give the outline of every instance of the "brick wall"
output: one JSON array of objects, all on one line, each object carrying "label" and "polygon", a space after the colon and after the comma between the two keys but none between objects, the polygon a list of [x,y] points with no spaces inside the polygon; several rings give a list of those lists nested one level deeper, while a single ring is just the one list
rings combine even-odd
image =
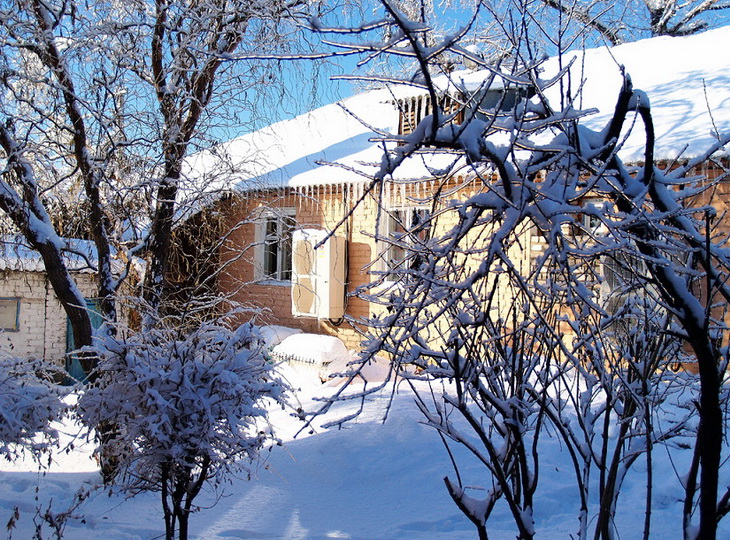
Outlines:
[{"label": "brick wall", "polygon": [[[228,296],[233,306],[258,309],[263,308],[256,315],[256,320],[263,324],[277,324],[300,329],[304,332],[333,335],[343,340],[349,349],[358,349],[361,339],[360,335],[349,322],[321,320],[309,317],[296,317],[292,316],[291,287],[288,282],[257,282],[255,268],[256,248],[253,244],[256,236],[256,215],[264,208],[295,208],[297,225],[303,228],[324,228],[331,230],[335,228],[344,214],[344,192],[333,187],[324,198],[290,191],[272,191],[250,194],[237,200],[226,201],[222,210],[226,216],[226,239],[220,253],[222,271],[218,279],[219,290]],[[370,260],[372,241],[365,236],[361,230],[372,229],[372,209],[366,204],[339,230],[338,235],[349,237],[348,247],[349,267],[347,292],[350,293],[370,280],[362,269]],[[348,296],[346,312],[348,316],[363,317],[369,314],[367,302]],[[238,318],[241,323],[251,319],[251,313],[242,313]]]},{"label": "brick wall", "polygon": [[[226,202],[222,210],[227,219],[225,229],[228,233],[224,247],[221,251],[222,272],[218,281],[219,289],[238,305],[265,307],[256,319],[266,324],[279,324],[300,329],[306,332],[334,335],[343,340],[349,349],[357,350],[363,337],[350,322],[319,320],[307,317],[293,317],[289,284],[256,283],[254,265],[257,250],[252,246],[255,236],[256,213],[265,208],[295,208],[297,226],[331,229],[339,227],[337,234],[346,237],[348,248],[347,297],[346,315],[354,321],[362,320],[382,311],[386,307],[370,303],[354,296],[355,291],[373,281],[371,270],[383,270],[382,265],[373,262],[380,248],[374,238],[379,215],[378,205],[375,199],[366,197],[352,214],[348,215],[352,201],[360,198],[355,187],[327,186],[297,192],[282,190],[247,194],[239,199]],[[385,200],[392,206],[414,206],[413,199],[427,199],[429,194],[434,193],[437,186],[425,182],[421,185],[395,189],[384,195]],[[454,225],[457,219],[456,212],[447,212],[439,215],[437,235]],[[464,189],[457,189],[459,198],[474,194],[475,185],[468,184]],[[251,318],[249,314],[240,315],[241,323]],[[529,261],[529,254],[525,254],[525,259]],[[448,187],[455,189],[455,184]]]},{"label": "brick wall", "polygon": [[[335,335],[344,341],[349,349],[356,350],[360,347],[361,335],[348,321],[336,326],[330,321],[293,316],[289,284],[256,283],[253,262],[256,254],[252,244],[255,234],[254,223],[256,212],[263,208],[289,207],[296,209],[296,220],[299,226],[332,229],[340,225],[338,234],[347,237],[349,265],[348,272],[348,294],[371,282],[373,277],[369,269],[382,269],[371,264],[378,254],[378,246],[373,238],[378,220],[378,206],[375,200],[367,197],[342,224],[353,201],[358,199],[361,194],[355,187],[321,186],[304,189],[298,193],[291,190],[282,190],[247,194],[245,198],[227,202],[224,211],[228,221],[226,229],[230,232],[221,255],[224,270],[219,280],[220,290],[230,295],[231,299],[244,306],[258,306],[267,308],[257,316],[260,323],[279,324],[300,329],[306,332]],[[526,275],[547,246],[535,229],[527,226],[518,233],[519,241],[510,248],[510,257]],[[716,223],[718,232],[730,234],[730,217],[724,215],[730,207],[730,182],[724,181],[712,187],[693,203],[699,205],[711,200],[724,220]],[[384,195],[385,200],[394,205],[413,205],[413,200],[423,200],[425,205],[430,205],[429,196],[438,187],[435,182],[422,182],[404,187],[399,187]],[[356,320],[368,317],[385,308],[349,295],[346,314]],[[474,194],[479,188],[479,184],[466,182],[462,179],[455,179],[445,186],[439,186],[450,193],[449,197],[462,199]],[[444,232],[456,223],[456,213],[447,211],[439,215],[436,234]],[[695,172],[708,178],[708,185],[722,173],[722,167],[705,164]],[[509,291],[500,292],[501,304],[508,305]],[[464,265],[475,264],[474,260],[465,259]],[[475,236],[483,235],[485,231],[474,231]],[[250,315],[242,315],[241,321],[248,320]]]},{"label": "brick wall", "polygon": [[[20,357],[32,357],[43,358],[62,364],[66,349],[67,318],[63,308],[46,279],[45,274],[40,272],[2,271],[0,275],[0,298],[20,298],[20,304],[17,331],[0,331],[0,351],[4,354]],[[96,289],[92,274],[77,274],[77,284],[85,297],[94,297]]]}]

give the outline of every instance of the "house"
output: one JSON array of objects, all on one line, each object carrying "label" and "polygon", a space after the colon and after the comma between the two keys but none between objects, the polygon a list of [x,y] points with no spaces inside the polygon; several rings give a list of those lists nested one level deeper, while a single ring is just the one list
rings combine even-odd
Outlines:
[{"label": "house", "polygon": [[[25,244],[18,236],[3,236],[0,246],[0,353],[7,356],[41,358],[65,367],[71,376],[78,379],[83,378],[83,371],[78,363],[66,354],[74,349],[71,327],[62,305],[56,296],[48,279],[40,255]],[[80,290],[87,299],[87,306],[91,313],[92,325],[97,326],[101,325],[101,317],[95,312],[96,304],[94,299],[97,289],[93,260],[91,242],[75,240],[71,243],[76,254],[66,253],[66,260]]]},{"label": "house", "polygon": [[[219,196],[194,207],[196,213],[214,208],[221,245],[216,248],[218,273],[207,283],[239,305],[265,307],[259,320],[339,337],[353,350],[361,340],[356,321],[384,308],[368,301],[368,287],[375,279],[377,287],[390,287],[389,270],[405,259],[408,242],[418,241],[418,225],[431,210],[429,195],[439,188],[445,199],[468,196],[480,188],[472,177],[461,175],[452,155],[433,153],[408,159],[374,197],[369,179],[381,164],[383,145],[397,145],[386,134],[407,135],[430,110],[430,98],[414,88],[398,87],[370,91],[241,137],[190,159],[188,173]],[[578,108],[598,111],[582,121],[588,128],[601,129],[612,114],[622,81],[620,64],[632,78],[635,87],[644,90],[651,100],[657,140],[655,158],[667,168],[696,156],[718,139],[718,133],[730,132],[730,59],[722,46],[730,42],[730,26],[683,38],[660,37],[614,47],[566,53],[562,65],[572,64],[571,83],[583,87]],[[463,103],[479,103],[509,111],[523,97],[508,86],[481,87],[489,73],[474,71],[453,72],[442,88],[443,109],[453,109],[457,93]],[[622,143],[620,154],[625,162],[637,163],[644,159],[642,134],[636,130]],[[521,263],[530,264],[542,248],[533,231],[525,230]],[[717,152],[718,161],[702,164],[696,172],[714,178],[722,174],[730,148]],[[723,180],[711,195],[721,216],[728,206],[728,185]],[[557,58],[544,63],[545,80],[558,73]],[[384,237],[401,239],[396,246],[377,240]],[[556,87],[548,90],[548,98],[558,99]],[[441,222],[446,227],[450,217],[445,209]]]}]

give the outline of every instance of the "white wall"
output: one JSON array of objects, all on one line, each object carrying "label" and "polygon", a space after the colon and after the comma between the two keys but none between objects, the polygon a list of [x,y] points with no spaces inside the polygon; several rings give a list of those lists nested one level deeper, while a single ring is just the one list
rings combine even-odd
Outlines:
[{"label": "white wall", "polygon": [[[55,361],[63,365],[66,343],[67,318],[61,304],[54,294],[50,285],[47,281],[44,273],[36,272],[0,271],[0,298],[20,298],[18,331],[0,330],[0,354],[21,357],[31,356]],[[77,283],[83,294],[88,297],[94,297],[96,288],[91,274],[76,274]]]}]

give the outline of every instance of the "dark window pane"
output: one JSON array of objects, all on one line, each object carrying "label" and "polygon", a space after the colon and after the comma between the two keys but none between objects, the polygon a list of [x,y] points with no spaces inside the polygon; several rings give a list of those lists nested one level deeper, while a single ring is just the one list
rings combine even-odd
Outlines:
[{"label": "dark window pane", "polygon": [[267,218],[264,226],[265,232],[263,270],[266,277],[277,280],[286,281],[291,280],[292,270],[291,254],[292,244],[292,232],[295,224],[294,219],[288,216],[272,216]]}]

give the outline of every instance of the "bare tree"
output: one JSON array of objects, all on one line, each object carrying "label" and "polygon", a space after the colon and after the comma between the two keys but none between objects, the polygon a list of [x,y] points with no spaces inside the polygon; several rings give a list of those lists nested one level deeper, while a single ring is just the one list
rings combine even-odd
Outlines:
[{"label": "bare tree", "polygon": [[[720,407],[727,360],[724,339],[730,263],[724,250],[725,236],[716,234],[712,208],[695,202],[703,188],[688,172],[710,159],[730,138],[722,136],[701,155],[669,170],[659,169],[654,158],[655,137],[648,98],[625,75],[613,114],[600,132],[586,129],[571,89],[569,65],[546,79],[530,33],[529,13],[504,26],[506,41],[513,44],[511,55],[491,66],[459,45],[463,32],[426,47],[418,36],[429,29],[406,19],[386,0],[382,1],[390,38],[384,46],[367,45],[369,55],[392,53],[412,60],[416,75],[389,82],[417,86],[433,106],[409,135],[381,134],[386,149],[379,172],[368,177],[367,192],[386,213],[385,184],[402,182],[414,203],[427,208],[417,219],[400,221],[401,233],[375,232],[387,262],[397,250],[401,259],[379,272],[380,278],[359,294],[383,305],[382,314],[369,321],[368,355],[388,353],[393,373],[411,380],[426,420],[448,440],[464,445],[483,464],[493,485],[481,500],[468,493],[454,459],[457,480],[445,480],[452,498],[487,539],[487,520],[498,499],[506,501],[521,539],[535,535],[532,502],[539,492],[539,448],[548,428],[564,441],[581,499],[578,537],[613,538],[616,530],[615,513],[623,479],[638,458],[648,462],[644,538],[651,534],[652,448],[688,431],[687,417],[664,423],[665,410],[680,401],[690,406],[697,390],[700,427],[692,436],[696,459],[685,481],[685,538],[713,538],[730,496],[718,497],[717,473],[725,424]],[[434,67],[446,50],[483,66],[485,80],[478,89],[460,87],[458,77],[437,80]],[[414,190],[418,180],[397,175],[412,160],[427,161],[446,152],[452,156],[451,166],[434,169],[435,190]],[[643,132],[644,165],[628,168],[618,156],[621,141],[634,121]],[[687,376],[668,377],[668,367],[687,357],[699,367],[699,386]],[[598,508],[590,509],[592,474],[598,474]],[[463,101],[458,115],[444,97],[446,87],[458,89],[449,98]],[[363,398],[342,388],[323,408],[338,400]],[[696,502],[698,509],[696,537],[691,523]],[[496,102],[481,98],[491,91],[501,96]],[[549,88],[560,88],[558,99],[549,99]],[[507,107],[509,93],[518,96],[515,107]],[[425,392],[417,379],[432,383]],[[641,322],[643,333],[631,329]],[[535,242],[542,250],[532,256]]]},{"label": "bare tree", "polygon": [[[93,381],[99,356],[93,349],[104,341],[94,342],[90,313],[64,255],[73,248],[60,233],[71,231],[93,242],[96,254],[89,263],[95,270],[105,338],[115,333],[123,283],[136,288],[133,269],[145,267],[140,296],[132,301],[133,308],[142,312],[142,323],[152,326],[163,308],[169,291],[167,269],[173,225],[182,213],[183,188],[188,202],[197,200],[190,193],[207,188],[183,176],[183,162],[192,151],[211,146],[244,111],[251,111],[276,74],[263,62],[234,61],[231,54],[244,48],[255,51],[289,47],[295,20],[308,6],[298,0],[253,3],[234,0],[195,2],[125,0],[92,4],[70,1],[18,0],[4,3],[0,9],[0,156],[3,166],[0,182],[0,208],[30,246],[41,254],[50,283],[68,315],[83,369]],[[118,458],[102,450],[102,474],[108,483],[115,477]],[[112,448],[118,428],[104,423],[96,426],[103,447]],[[74,226],[67,226],[53,214],[59,208],[69,208]]]},{"label": "bare tree", "polygon": [[[284,45],[294,26],[288,26],[302,11],[305,5],[297,0],[259,4],[224,0],[191,4],[163,0],[151,2],[126,1],[92,5],[34,0],[20,0],[5,4],[0,12],[2,51],[0,61],[2,88],[0,141],[4,163],[0,207],[33,248],[41,253],[49,278],[72,323],[77,349],[91,344],[92,330],[86,305],[64,263],[65,243],[53,214],[61,207],[70,208],[70,219],[81,226],[67,228],[93,241],[96,249],[96,272],[102,313],[114,329],[118,293],[135,257],[147,258],[143,295],[151,315],[164,302],[170,238],[180,199],[180,187],[187,182],[181,167],[188,153],[206,144],[205,131],[220,128],[220,119],[235,120],[234,103],[243,111],[252,100],[250,89],[271,77],[265,65],[231,61],[231,54],[242,49],[259,50],[272,48],[274,40]],[[61,204],[64,192],[80,200],[81,204]],[[122,270],[112,268],[114,259],[121,261]]]}]

